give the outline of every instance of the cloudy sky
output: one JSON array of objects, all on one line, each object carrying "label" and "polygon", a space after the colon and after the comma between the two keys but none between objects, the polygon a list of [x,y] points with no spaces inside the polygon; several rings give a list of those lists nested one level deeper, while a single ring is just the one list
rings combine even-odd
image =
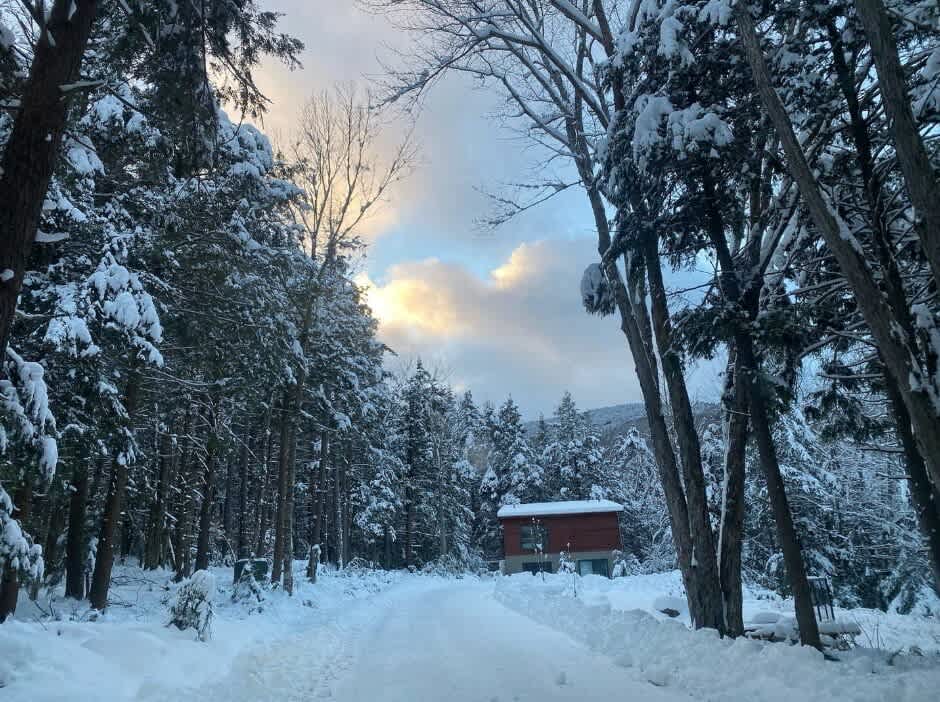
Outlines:
[{"label": "cloudy sky", "polygon": [[[569,390],[583,409],[640,400],[632,359],[614,320],[589,317],[581,307],[579,289],[581,273],[596,257],[590,212],[580,192],[570,192],[492,232],[483,232],[474,222],[490,208],[480,188],[496,189],[500,183],[525,181],[537,159],[516,136],[500,127],[491,116],[499,98],[456,75],[437,84],[413,128],[421,154],[418,170],[392,193],[382,211],[365,226],[369,249],[359,277],[370,284],[369,300],[380,322],[380,337],[400,355],[391,366],[419,357],[443,372],[454,386],[471,389],[477,399],[497,402],[511,394],[528,418],[551,413],[563,391]],[[338,82],[352,81],[365,86],[382,72],[381,59],[392,60],[391,48],[408,48],[408,39],[381,17],[366,15],[352,3],[329,0],[266,0],[265,5],[286,14],[281,27],[304,41],[303,69],[291,72],[277,63],[265,64],[258,81],[273,104],[263,127],[280,138],[291,134],[305,98]],[[712,366],[700,370],[695,387],[701,399],[714,397],[720,382]],[[407,127],[394,122],[387,127],[387,142],[392,145]]]}]

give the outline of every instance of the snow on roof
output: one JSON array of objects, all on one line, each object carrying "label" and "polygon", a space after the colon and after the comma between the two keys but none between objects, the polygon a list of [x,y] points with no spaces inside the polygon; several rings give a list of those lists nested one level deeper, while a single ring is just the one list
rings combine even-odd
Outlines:
[{"label": "snow on roof", "polygon": [[564,501],[506,505],[500,508],[497,513],[497,518],[526,517],[613,512],[622,512],[624,507],[620,504],[609,500],[582,500],[578,501]]}]

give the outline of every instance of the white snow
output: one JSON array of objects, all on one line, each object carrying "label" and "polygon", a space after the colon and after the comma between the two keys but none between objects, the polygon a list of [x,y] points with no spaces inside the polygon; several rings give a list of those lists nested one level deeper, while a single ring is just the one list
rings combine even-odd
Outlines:
[{"label": "white snow", "polygon": [[[650,603],[657,600],[656,590],[676,593],[682,589],[677,572],[610,580],[595,576],[582,577],[577,598],[572,597],[568,579],[554,574],[538,579],[526,573],[497,580],[496,598],[511,609],[585,644],[599,656],[609,657],[631,671],[635,677],[666,690],[685,692],[686,699],[785,702],[796,700],[921,702],[935,699],[940,684],[940,624],[933,618],[879,614],[879,622],[870,631],[877,632],[879,625],[903,634],[907,646],[895,641],[872,646],[863,634],[854,650],[833,652],[840,662],[827,662],[819,651],[801,646],[744,639],[720,639],[715,631],[690,629],[686,623],[650,611]],[[745,620],[750,609],[767,608],[769,601],[753,599],[768,593],[746,593]],[[914,632],[923,626],[920,637]],[[901,654],[910,649],[914,655]]]},{"label": "white snow", "polygon": [[578,500],[576,501],[564,501],[507,505],[501,506],[497,513],[497,518],[549,516],[579,514],[617,512],[623,512],[623,505],[609,500]]},{"label": "white snow", "polygon": [[[920,640],[907,629],[908,643],[919,642],[925,655],[896,654],[897,641],[837,654],[841,662],[826,662],[818,652],[780,643],[719,639],[714,632],[693,632],[683,623],[649,611],[657,597],[681,596],[681,581],[675,572],[610,580],[596,576],[579,577],[576,597],[569,584],[572,576],[459,578],[355,570],[345,575],[324,567],[315,586],[307,583],[300,560],[294,564],[296,589],[293,598],[278,590],[268,591],[263,601],[232,602],[231,569],[213,569],[216,585],[212,639],[200,643],[193,631],[167,627],[167,605],[179,591],[167,572],[117,566],[110,610],[96,621],[88,621],[87,604],[39,598],[44,614],[23,596],[14,620],[0,627],[0,696],[4,702],[218,700],[242,702],[332,699],[342,702],[460,702],[629,699],[662,702],[696,699],[790,702],[794,699],[861,702],[888,699],[894,702],[932,700],[940,682],[940,625],[931,618],[880,614],[887,633],[901,619],[922,625]],[[770,613],[787,603],[749,591],[746,609]]]}]

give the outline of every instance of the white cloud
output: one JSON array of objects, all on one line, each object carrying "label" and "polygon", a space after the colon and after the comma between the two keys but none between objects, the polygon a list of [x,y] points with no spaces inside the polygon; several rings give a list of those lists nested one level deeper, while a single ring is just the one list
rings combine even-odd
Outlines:
[{"label": "white cloud", "polygon": [[[478,398],[498,401],[511,394],[530,418],[542,411],[549,415],[563,392],[569,389],[581,407],[587,408],[640,400],[632,359],[615,318],[590,317],[581,306],[579,287],[581,272],[597,256],[590,240],[540,241],[519,245],[506,262],[482,278],[461,265],[434,259],[392,265],[379,283],[370,282],[369,300],[380,320],[380,337],[402,357],[420,356],[426,361],[450,369],[450,383],[472,389]],[[698,380],[705,394],[713,396],[710,386],[718,387],[714,366],[709,366]]]}]

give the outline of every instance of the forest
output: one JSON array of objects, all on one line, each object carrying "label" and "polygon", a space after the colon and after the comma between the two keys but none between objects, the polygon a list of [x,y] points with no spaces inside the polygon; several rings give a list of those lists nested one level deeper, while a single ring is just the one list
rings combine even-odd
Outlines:
[{"label": "forest", "polygon": [[[259,126],[271,105],[255,79],[263,60],[297,71],[304,46],[261,0],[178,2],[174,0],[10,0],[0,4],[0,619],[52,591],[106,611],[116,565],[132,562],[181,582],[204,570],[248,558],[268,559],[270,585],[292,594],[298,577],[316,580],[318,568],[356,566],[455,574],[488,572],[500,559],[499,507],[522,502],[607,499],[623,504],[621,574],[680,572],[692,624],[733,638],[744,634],[743,589],[757,584],[792,600],[801,644],[821,648],[808,577],[829,575],[837,605],[937,615],[940,597],[940,9],[935,0],[835,0],[826,3],[713,0],[357,0],[409,38],[408,49],[387,59],[383,75],[366,85],[341,84],[308,97],[294,131],[271,138]],[[536,151],[546,166],[513,188],[485,182],[493,203],[481,226],[503,229],[561,193],[577,192],[589,207],[596,257],[571,295],[602,325],[620,329],[623,363],[636,371],[644,417],[612,428],[597,426],[558,378],[557,403],[541,418],[523,417],[510,388],[484,403],[432,363],[400,356],[383,341],[359,271],[368,247],[362,228],[421,165],[418,134],[390,132],[388,114],[420,115],[424,98],[450,73],[468,75],[502,99],[497,121]],[[694,403],[689,370],[703,360],[719,361],[722,392],[711,404]],[[706,270],[707,282],[690,291],[670,288],[670,272]]]}]

